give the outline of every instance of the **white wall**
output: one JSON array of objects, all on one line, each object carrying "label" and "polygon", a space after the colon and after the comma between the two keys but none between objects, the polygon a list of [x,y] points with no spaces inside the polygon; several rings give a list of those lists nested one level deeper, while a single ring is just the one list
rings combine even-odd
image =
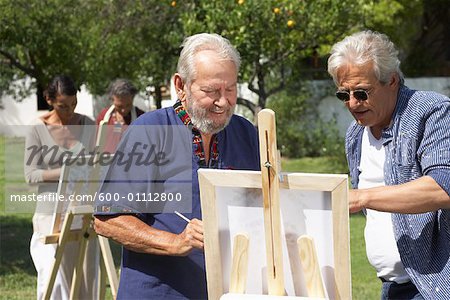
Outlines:
[{"label": "white wall", "polygon": [[[1,100],[4,108],[0,110],[0,134],[7,135],[16,135],[15,128],[7,125],[28,125],[32,120],[47,112],[37,110],[37,103],[35,94],[32,94],[20,102],[15,101],[11,96],[4,96]],[[353,119],[350,114],[342,103],[336,99],[334,95],[330,95],[323,98],[319,103],[319,116],[324,120],[329,120],[333,115],[337,115],[337,122],[340,133],[344,136],[347,128]],[[405,80],[405,84],[412,89],[425,90],[432,90],[450,96],[450,77],[436,77],[434,78],[413,78]],[[83,85],[80,92],[77,94],[78,102],[75,112],[87,115],[94,120],[94,99]],[[142,95],[137,95],[135,99],[135,105],[147,112],[151,107],[151,100]],[[256,96],[248,90],[246,83],[239,86],[239,96],[256,101]],[[173,85],[171,88],[172,100],[163,101],[163,107],[173,105],[176,98]],[[236,113],[246,116],[244,111],[238,108]],[[317,86],[327,86],[328,82],[322,82]],[[333,82],[330,79],[329,86],[333,86]]]}]

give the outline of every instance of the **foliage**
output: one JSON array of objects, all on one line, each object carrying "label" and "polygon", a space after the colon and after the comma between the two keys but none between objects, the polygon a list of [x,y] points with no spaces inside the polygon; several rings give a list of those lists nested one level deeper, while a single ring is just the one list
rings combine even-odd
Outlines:
[{"label": "foliage", "polygon": [[297,66],[316,49],[323,51],[354,25],[355,18],[353,1],[333,1],[329,0],[303,1],[248,0],[230,1],[212,0],[214,1],[194,1],[187,4],[188,8],[181,15],[186,35],[203,31],[214,32],[227,36],[240,52],[242,57],[241,79],[248,83],[249,89],[258,95],[258,103],[254,105],[241,101],[254,112],[258,111],[257,107],[264,108],[269,97],[284,89],[291,79],[292,67]]},{"label": "foliage", "polygon": [[[3,92],[11,91],[10,84],[13,80],[29,76],[34,79],[39,93],[51,77],[58,73],[68,73],[79,83],[85,83],[93,94],[102,95],[110,81],[118,77],[128,77],[141,88],[149,85],[158,86],[166,84],[174,70],[180,44],[184,36],[200,32],[215,32],[228,37],[241,52],[242,62],[241,78],[258,97],[258,103],[252,103],[246,99],[239,100],[254,112],[265,107],[269,98],[300,78],[308,78],[308,69],[316,69],[315,73],[327,77],[324,64],[319,65],[314,62],[319,57],[324,57],[332,44],[350,32],[367,27],[393,34],[402,47],[414,33],[414,19],[406,17],[421,15],[421,0],[376,1],[330,0],[302,1],[282,0],[248,0],[226,1],[219,0],[159,1],[93,0],[89,1],[73,0],[18,1],[0,0],[2,15],[0,30],[1,45],[0,50],[0,86]],[[30,91],[29,85],[19,91]]]},{"label": "foliage", "polygon": [[341,170],[346,170],[346,162],[344,144],[344,140],[339,134],[335,119],[325,121],[320,119],[317,109],[317,102],[320,98],[320,95],[313,95],[309,91],[313,90],[311,81],[300,84],[302,87],[293,91],[282,92],[275,98],[270,101],[268,106],[276,112],[277,126],[277,141],[283,156],[290,157],[312,157],[325,156],[333,158],[333,163],[335,167]]},{"label": "foliage", "polygon": [[422,1],[421,6],[422,14],[416,17],[416,25],[419,29],[410,41],[409,45],[402,68],[406,76],[450,76],[449,59],[450,61],[450,28],[449,24],[450,16],[450,6],[448,0],[429,0],[427,1]]},{"label": "foliage", "polygon": [[118,77],[125,77],[135,81],[140,89],[149,85],[159,86],[167,83],[174,70],[179,45],[182,39],[182,33],[178,29],[177,12],[168,2],[156,1],[144,1],[134,2],[117,0],[107,2],[91,1],[91,10],[101,11],[94,25],[87,29],[90,57],[85,63],[86,81],[90,90],[95,94],[102,94],[111,80]]},{"label": "foliage", "polygon": [[86,58],[85,44],[79,38],[79,32],[82,24],[93,17],[92,13],[82,11],[84,1],[60,0],[34,1],[19,0],[15,1],[1,0],[0,4],[2,15],[0,27],[0,38],[2,42],[0,53],[2,58],[1,65],[2,80],[12,80],[22,78],[27,75],[35,79],[38,89],[42,89],[54,74],[67,73],[77,80],[81,79],[82,65]]},{"label": "foliage", "polygon": [[[37,87],[38,96],[42,96],[42,90],[53,76],[60,73],[68,74],[80,84],[85,83],[93,94],[100,95],[104,93],[110,81],[118,77],[125,77],[133,81],[141,88],[150,84],[157,86],[166,84],[170,77],[177,54],[177,49],[182,39],[182,33],[177,28],[177,15],[169,3],[157,1],[148,1],[132,2],[121,0],[71,1],[73,0],[19,1],[0,0],[2,15],[0,27],[0,38],[2,42],[0,50],[0,65],[1,69],[0,84],[2,94],[17,91],[10,83],[17,79],[28,76],[34,79],[33,87]],[[17,90],[21,92],[31,90],[29,86]]]},{"label": "foliage", "polygon": [[[423,12],[423,8],[425,1],[421,0],[398,0],[394,1],[386,0],[381,0],[372,5],[363,4],[362,9],[363,23],[365,28],[377,31],[381,31],[390,37],[400,51],[400,58],[405,64],[407,58],[414,49],[423,49],[413,42],[420,34],[421,28],[421,22],[417,21],[421,19]],[[424,51],[429,51],[428,46]]]}]

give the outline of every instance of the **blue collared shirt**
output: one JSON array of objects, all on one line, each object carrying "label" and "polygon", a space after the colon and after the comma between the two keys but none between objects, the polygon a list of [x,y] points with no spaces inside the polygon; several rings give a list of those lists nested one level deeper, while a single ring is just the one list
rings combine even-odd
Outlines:
[{"label": "blue collared shirt", "polygon": [[[168,194],[174,194],[184,189],[183,200],[187,193],[192,195],[191,213],[181,211],[190,219],[194,218],[202,219],[199,184],[198,179],[199,159],[194,153],[192,138],[186,142],[173,137],[182,136],[169,129],[164,129],[160,132],[152,128],[180,126],[188,130],[173,108],[169,107],[146,113],[137,119],[127,130],[118,148],[119,153],[132,153],[135,145],[150,144],[155,142],[157,149],[162,148],[168,159],[174,161],[166,167],[134,163],[131,169],[125,171],[126,165],[118,162],[113,163],[99,193],[110,197],[111,201],[102,200],[98,197],[95,204],[95,215],[113,215],[134,213],[143,221],[153,228],[177,234],[183,232],[187,222],[172,212],[178,209],[177,202],[143,202],[144,198],[160,187]],[[188,256],[175,256],[155,255],[135,252],[123,247],[118,299],[207,299],[207,291],[204,252],[195,248]],[[222,169],[260,170],[258,133],[250,122],[239,116],[233,115],[228,125],[217,134],[218,144],[218,156],[215,168]],[[193,158],[188,170],[185,164],[172,158],[187,158],[180,152],[186,152],[188,158]],[[159,203],[163,203],[163,212],[157,211]],[[192,179],[188,186],[184,183],[187,178]],[[148,152],[148,147],[143,152]],[[138,199],[139,194],[142,199]]]},{"label": "blue collared shirt", "polygon": [[[450,196],[450,98],[434,92],[412,90],[402,85],[399,90],[396,106],[390,126],[382,131],[382,137],[386,153],[386,158],[384,168],[384,177],[386,185],[396,185],[405,183],[425,175],[431,176]],[[392,214],[395,235],[401,259],[404,266],[412,281],[425,299],[450,299],[450,210],[446,209],[419,214]],[[357,189],[359,178],[359,169],[361,153],[361,144],[364,127],[354,122],[348,129],[346,137],[346,152],[350,171],[352,187]]]}]

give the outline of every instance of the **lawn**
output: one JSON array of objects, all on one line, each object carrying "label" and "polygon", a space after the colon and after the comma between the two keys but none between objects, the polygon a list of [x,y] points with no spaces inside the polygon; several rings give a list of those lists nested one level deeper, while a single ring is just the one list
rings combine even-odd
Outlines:
[{"label": "lawn", "polygon": [[[366,256],[365,247],[364,235],[365,217],[361,214],[355,214],[350,217],[351,261],[352,283],[352,291],[353,299],[361,300],[370,299],[380,299],[381,282],[376,278],[376,273],[369,263]],[[282,170],[286,172],[301,172],[307,173],[312,172],[317,173],[347,173],[347,170],[341,166],[337,172],[335,168],[336,162],[325,157],[318,158],[282,159]]]},{"label": "lawn", "polygon": [[[29,243],[32,233],[31,214],[5,212],[5,182],[13,183],[21,177],[23,173],[16,164],[19,157],[23,157],[20,151],[11,151],[11,145],[17,143],[17,148],[24,147],[17,141],[6,140],[0,136],[0,265],[0,299],[35,299],[36,273],[29,252]],[[353,299],[379,299],[380,282],[376,279],[376,275],[366,259],[363,232],[365,220],[361,214],[351,215],[350,222],[351,244],[352,283]],[[292,160],[282,160],[282,171],[326,173],[338,173],[331,167],[336,165],[326,158],[304,158]],[[119,259],[120,252],[117,246],[113,245],[113,252],[117,262]],[[341,173],[345,173],[345,170],[337,170]],[[6,147],[8,154],[4,155]],[[4,173],[8,174],[6,181]]]}]

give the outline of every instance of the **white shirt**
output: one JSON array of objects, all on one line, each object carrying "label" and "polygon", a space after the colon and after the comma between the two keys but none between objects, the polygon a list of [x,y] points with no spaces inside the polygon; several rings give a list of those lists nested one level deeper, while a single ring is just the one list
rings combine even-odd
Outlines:
[{"label": "white shirt", "polygon": [[[387,212],[380,212],[375,210],[367,209],[365,233],[366,251],[368,259],[371,264],[376,270],[377,276],[389,281],[394,281],[398,283],[404,283],[410,280],[401,261],[394,235],[391,214]],[[369,127],[365,127],[362,139],[362,146],[358,189],[370,188],[380,186],[385,186],[384,177],[384,172],[385,150],[382,143],[382,139],[378,140],[372,135]]]}]

